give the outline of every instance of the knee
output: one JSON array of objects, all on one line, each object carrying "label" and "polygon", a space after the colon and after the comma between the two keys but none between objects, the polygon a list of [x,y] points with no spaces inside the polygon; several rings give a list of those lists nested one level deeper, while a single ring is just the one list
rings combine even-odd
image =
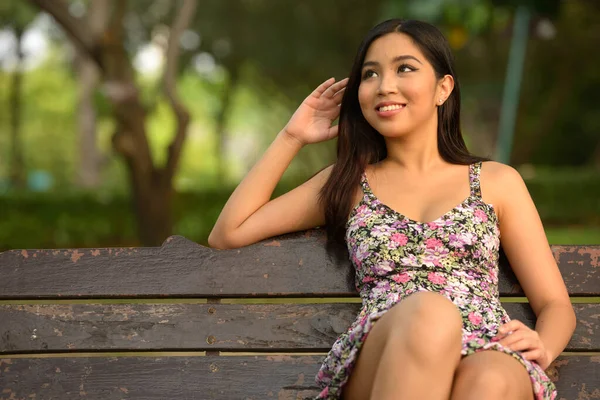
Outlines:
[{"label": "knee", "polygon": [[392,330],[393,337],[404,340],[410,351],[416,352],[420,355],[429,355],[435,358],[452,351],[458,356],[460,352],[462,332],[462,319],[457,308],[452,302],[441,295],[429,292],[421,292],[412,295],[401,302],[398,306],[405,306],[403,315],[397,315],[396,324],[397,329]]},{"label": "knee", "polygon": [[[473,365],[464,366],[460,364],[455,373],[455,381],[454,385],[455,391],[452,398],[469,399],[484,399],[497,400],[510,398],[511,392],[511,384],[505,372],[493,365],[486,366],[486,368],[478,368]],[[456,397],[459,390],[462,394]]]}]

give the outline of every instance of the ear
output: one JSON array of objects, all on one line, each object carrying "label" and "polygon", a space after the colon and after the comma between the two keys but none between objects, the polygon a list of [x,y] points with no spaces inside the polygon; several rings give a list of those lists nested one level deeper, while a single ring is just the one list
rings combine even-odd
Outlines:
[{"label": "ear", "polygon": [[446,75],[438,81],[435,100],[437,106],[444,104],[447,99],[451,94],[454,87],[454,78],[450,75]]}]

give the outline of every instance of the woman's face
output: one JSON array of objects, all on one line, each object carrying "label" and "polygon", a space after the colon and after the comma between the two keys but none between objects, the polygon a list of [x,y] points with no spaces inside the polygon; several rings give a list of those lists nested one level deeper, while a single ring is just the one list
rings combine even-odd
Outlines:
[{"label": "woman's face", "polygon": [[437,106],[441,104],[439,100],[445,101],[449,92],[445,94],[444,85],[439,84],[433,68],[422,53],[409,36],[402,33],[391,33],[377,39],[370,46],[366,54],[361,73],[361,82],[359,86],[358,96],[361,109],[365,118],[373,128],[386,137],[398,137],[414,131],[420,127],[431,122],[432,117],[437,120]]}]

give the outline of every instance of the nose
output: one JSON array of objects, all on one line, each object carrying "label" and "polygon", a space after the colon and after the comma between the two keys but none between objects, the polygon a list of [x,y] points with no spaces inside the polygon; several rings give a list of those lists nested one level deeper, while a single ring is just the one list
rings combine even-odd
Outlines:
[{"label": "nose", "polygon": [[393,75],[389,74],[382,74],[378,90],[378,94],[382,95],[386,95],[392,93],[397,93],[398,91],[397,81]]}]

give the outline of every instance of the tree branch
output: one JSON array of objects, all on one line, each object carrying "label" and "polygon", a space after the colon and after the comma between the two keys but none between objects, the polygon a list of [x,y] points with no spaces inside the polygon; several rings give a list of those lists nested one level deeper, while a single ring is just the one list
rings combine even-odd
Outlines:
[{"label": "tree branch", "polygon": [[97,44],[91,31],[86,24],[85,21],[70,14],[68,10],[68,4],[63,0],[28,0],[33,4],[53,17],[58,24],[66,31],[75,45],[79,48],[82,53],[89,57],[102,69],[102,62],[97,50]]},{"label": "tree branch", "polygon": [[89,4],[89,10],[86,14],[86,20],[89,25],[90,32],[93,36],[94,41],[98,41],[106,29],[110,19],[110,3],[105,0],[91,0]]},{"label": "tree branch", "polygon": [[175,172],[180,156],[183,143],[186,135],[190,117],[186,108],[181,102],[176,91],[176,77],[178,69],[178,64],[180,52],[180,39],[182,34],[189,25],[197,7],[197,0],[184,0],[174,20],[170,30],[166,53],[166,61],[163,79],[164,90],[170,104],[177,119],[177,126],[174,138],[169,148],[167,160],[164,171],[166,181],[169,182],[172,178]]}]

